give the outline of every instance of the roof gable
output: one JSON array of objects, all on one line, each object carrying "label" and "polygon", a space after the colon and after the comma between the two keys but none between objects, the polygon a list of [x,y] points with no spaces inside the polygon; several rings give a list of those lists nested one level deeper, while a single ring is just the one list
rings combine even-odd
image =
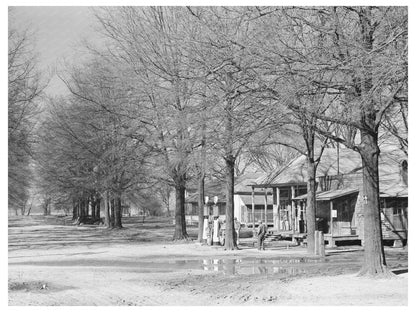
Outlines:
[{"label": "roof gable", "polygon": [[[316,175],[317,177],[328,176],[334,176],[338,174],[346,175],[362,171],[362,163],[360,154],[350,149],[344,148],[339,148],[339,163],[338,160],[337,149],[330,148],[325,149],[318,166]],[[302,155],[289,162],[287,165],[277,169],[272,172],[264,174],[254,181],[253,185],[266,186],[293,184],[305,184],[307,181],[307,169],[306,156]],[[400,182],[400,169],[399,165],[402,160],[406,158],[403,152],[393,147],[383,148],[380,155],[379,164],[379,169],[380,183],[385,183],[395,181]]]}]

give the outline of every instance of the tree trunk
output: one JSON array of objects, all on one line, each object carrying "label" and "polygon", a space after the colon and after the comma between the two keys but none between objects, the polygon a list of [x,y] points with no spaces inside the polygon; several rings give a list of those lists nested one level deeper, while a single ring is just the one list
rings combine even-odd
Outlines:
[{"label": "tree trunk", "polygon": [[82,216],[82,202],[80,198],[78,198],[77,203],[78,201],[77,208],[77,218],[81,218]]},{"label": "tree trunk", "polygon": [[185,212],[185,181],[184,177],[177,177],[175,180],[176,205],[175,210],[175,231],[173,237],[174,240],[179,240],[188,239],[188,235],[186,231]]},{"label": "tree trunk", "polygon": [[378,161],[380,152],[377,140],[377,135],[372,135],[365,131],[361,131],[361,144],[359,149],[362,160],[363,170],[363,192],[364,224],[364,263],[359,275],[367,275],[388,274],[382,239],[381,215],[379,195],[379,184]]},{"label": "tree trunk", "polygon": [[[378,130],[376,105],[373,101],[372,93],[373,83],[372,61],[370,57],[364,69],[364,76],[359,86],[362,100],[366,102],[366,106],[361,109],[360,124],[361,122],[361,142],[358,149],[362,159],[363,171],[363,197],[364,219],[364,263],[359,275],[392,275],[387,269],[382,239],[381,215],[379,195],[379,180],[378,163],[380,151],[378,145]],[[374,34],[372,13],[370,7],[361,7],[359,12],[363,44],[365,53],[370,53],[373,49]]]},{"label": "tree trunk", "polygon": [[91,216],[92,220],[95,220],[96,218],[96,200],[95,196],[91,196],[90,198],[91,208]]},{"label": "tree trunk", "polygon": [[[224,246],[226,250],[233,250],[237,248],[234,227],[234,185],[235,157],[233,151],[233,127],[232,104],[232,100],[227,98],[226,108],[225,106],[226,118],[225,130],[226,140],[226,146],[225,148],[226,152],[225,156],[226,168],[226,219],[225,240],[225,244]],[[227,77],[227,81],[231,81],[231,76],[230,73]]]},{"label": "tree trunk", "polygon": [[47,204],[45,201],[43,204],[43,213],[45,217],[48,213],[48,209],[47,211],[48,206],[47,208]]},{"label": "tree trunk", "polygon": [[31,204],[26,215],[29,216],[31,211],[32,207],[33,204]]},{"label": "tree trunk", "polygon": [[44,212],[45,217],[46,215],[50,215],[50,199],[48,198],[49,199],[45,199],[43,206]]},{"label": "tree trunk", "polygon": [[237,248],[236,241],[234,226],[234,182],[235,158],[230,154],[226,160],[226,215],[225,244],[224,246],[226,250],[233,250]]},{"label": "tree trunk", "polygon": [[86,217],[90,216],[89,215],[89,202],[88,198],[84,198],[83,201],[83,215]]},{"label": "tree trunk", "polygon": [[205,197],[204,188],[204,173],[202,173],[199,180],[198,190],[199,194],[198,203],[198,242],[202,242],[203,240],[203,236],[204,216],[204,195]]},{"label": "tree trunk", "polygon": [[85,217],[86,213],[85,215],[85,202],[84,198],[81,198],[80,201],[80,216],[81,218]]},{"label": "tree trunk", "polygon": [[201,152],[200,165],[201,169],[199,183],[199,187],[198,216],[198,241],[203,242],[204,215],[204,202],[205,192],[204,187],[206,168],[206,110],[204,105],[201,114],[201,120],[202,124],[201,131]]},{"label": "tree trunk", "polygon": [[24,203],[21,207],[21,215],[24,216],[25,214],[26,208],[28,201],[28,199],[26,199]]},{"label": "tree trunk", "polygon": [[111,198],[110,202],[109,200],[110,206],[110,227],[113,228],[114,228],[115,224],[115,202],[113,198]]},{"label": "tree trunk", "polygon": [[90,197],[88,197],[90,196],[86,197],[85,202],[85,214],[87,217],[90,216]]},{"label": "tree trunk", "polygon": [[81,199],[79,197],[77,200],[77,219],[81,217],[82,215],[81,203]]},{"label": "tree trunk", "polygon": [[308,157],[307,162],[307,171],[308,175],[307,190],[307,204],[306,208],[307,228],[307,252],[310,254],[314,254],[315,252],[314,248],[315,244],[316,217],[316,164],[313,158]]},{"label": "tree trunk", "polygon": [[100,219],[101,217],[101,210],[100,212],[101,204],[101,198],[99,194],[97,194],[96,197],[96,206],[95,215],[96,219]]},{"label": "tree trunk", "polygon": [[105,220],[105,225],[107,228],[111,228],[111,220],[110,209],[110,205],[108,196],[108,192],[106,191],[104,194],[103,198],[104,200]]},{"label": "tree trunk", "polygon": [[166,193],[165,195],[167,196],[163,196],[165,201],[167,213],[168,218],[169,217],[171,216],[170,205],[171,192],[171,188],[170,186],[166,186]]},{"label": "tree trunk", "polygon": [[76,220],[78,217],[78,209],[77,200],[73,199],[73,213],[72,213],[73,215],[72,220]]},{"label": "tree trunk", "polygon": [[114,226],[117,228],[122,228],[122,210],[121,199],[121,195],[119,194],[117,194],[115,200],[115,222]]},{"label": "tree trunk", "polygon": [[50,215],[51,215],[51,206],[52,208],[51,202],[51,198],[48,198],[47,203],[47,214]]}]

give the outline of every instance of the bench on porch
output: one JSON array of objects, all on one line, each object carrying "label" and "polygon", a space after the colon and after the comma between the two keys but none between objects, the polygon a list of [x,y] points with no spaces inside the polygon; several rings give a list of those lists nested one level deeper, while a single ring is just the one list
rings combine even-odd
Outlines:
[{"label": "bench on porch", "polygon": [[324,234],[324,240],[328,242],[328,247],[334,247],[336,246],[336,242],[341,241],[352,241],[359,240],[359,236],[357,235],[340,235]]}]

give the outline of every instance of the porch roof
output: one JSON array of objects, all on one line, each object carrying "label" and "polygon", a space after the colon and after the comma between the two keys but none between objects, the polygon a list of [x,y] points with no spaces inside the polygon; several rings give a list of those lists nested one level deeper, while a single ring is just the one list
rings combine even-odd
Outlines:
[{"label": "porch roof", "polygon": [[[359,192],[359,190],[355,188],[345,188],[347,189],[331,190],[317,193],[316,196],[316,200],[319,201],[328,201],[341,197]],[[307,194],[305,194],[294,198],[294,200],[304,200],[307,198]]]},{"label": "porch roof", "polygon": [[[212,180],[206,182],[204,191],[205,195],[209,197],[209,203],[213,203],[213,197],[218,195],[218,203],[226,203],[226,189],[225,182],[220,180]],[[244,175],[235,178],[234,195],[240,194],[244,195],[252,193],[252,189],[249,185],[253,183],[253,182],[264,173],[258,172],[253,173],[248,173]],[[192,185],[186,188],[190,191],[188,196],[185,201],[187,203],[197,203],[199,198],[198,190],[197,185]],[[264,192],[260,192],[256,190],[255,195],[264,197]],[[272,195],[269,189],[268,195]]]},{"label": "porch roof", "polygon": [[380,197],[384,198],[389,197],[408,197],[408,188],[406,185],[398,184],[391,185],[387,186],[384,186],[380,184]]},{"label": "porch roof", "polygon": [[[398,184],[390,185],[386,186],[380,183],[380,198],[395,197],[408,197],[408,187],[404,185]],[[316,194],[316,201],[328,201],[355,193],[359,193],[359,190],[355,188],[347,188],[345,189],[333,190],[322,192]],[[294,200],[304,200],[307,198],[307,194],[305,194],[294,198]]]},{"label": "porch roof", "polygon": [[[264,194],[260,195],[258,195],[254,196],[254,204],[257,205],[264,205]],[[251,195],[239,195],[241,199],[244,203],[246,205],[252,205],[252,200]],[[273,204],[273,200],[271,195],[269,194],[268,193],[267,200],[267,205],[271,205]]]}]

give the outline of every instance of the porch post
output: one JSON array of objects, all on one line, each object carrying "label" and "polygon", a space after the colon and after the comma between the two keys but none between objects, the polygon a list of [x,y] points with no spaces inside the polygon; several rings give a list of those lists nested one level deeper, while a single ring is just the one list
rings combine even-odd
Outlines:
[{"label": "porch post", "polygon": [[265,220],[266,227],[268,226],[267,223],[267,188],[265,188],[264,193],[264,204],[265,216],[264,220]]},{"label": "porch post", "polygon": [[280,216],[279,207],[280,199],[279,188],[275,187],[273,189],[273,206],[274,222],[274,226],[280,233]]},{"label": "porch post", "polygon": [[296,216],[295,209],[295,202],[293,199],[295,196],[295,187],[293,186],[291,186],[291,214],[292,232],[293,233],[292,240],[294,243],[295,239],[295,220]]},{"label": "porch post", "polygon": [[252,202],[252,216],[253,232],[253,237],[255,237],[255,226],[254,209],[254,205],[255,207],[254,200],[255,193],[254,190],[254,186],[252,186],[252,192],[251,196]]},{"label": "porch post", "polygon": [[280,189],[278,188],[276,188],[276,196],[277,208],[277,212],[278,220],[277,218],[278,224],[278,229],[280,232],[281,228],[281,213],[280,209],[281,211],[280,200]]},{"label": "porch post", "polygon": [[333,202],[334,201],[330,200],[330,238],[328,240],[328,247],[334,247],[333,230]]},{"label": "porch post", "polygon": [[332,213],[333,209],[333,202],[331,199],[330,204],[330,233],[332,237],[333,235],[333,211]]},{"label": "porch post", "polygon": [[299,202],[297,201],[295,201],[295,206],[294,204],[295,212],[294,210],[295,216],[295,229],[298,233],[299,231],[299,227],[300,213],[300,209]]},{"label": "porch post", "polygon": [[294,233],[295,231],[295,220],[296,216],[295,209],[295,201],[293,199],[295,196],[295,187],[293,186],[291,186],[291,217],[292,229]]}]

